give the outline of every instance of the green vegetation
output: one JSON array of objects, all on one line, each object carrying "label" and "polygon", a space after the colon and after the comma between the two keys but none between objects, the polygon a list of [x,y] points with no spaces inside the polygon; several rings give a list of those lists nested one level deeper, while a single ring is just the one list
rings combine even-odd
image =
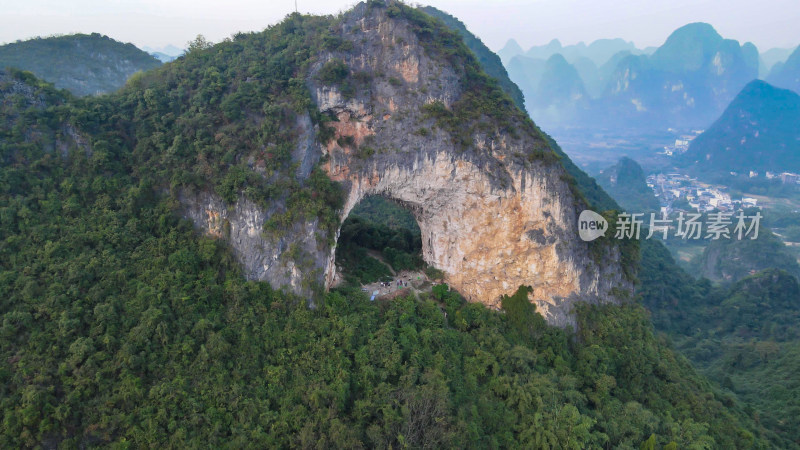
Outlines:
[{"label": "green vegetation", "polygon": [[[45,147],[4,145],[0,179],[0,281],[1,307],[0,374],[2,381],[0,447],[48,445],[189,446],[373,446],[377,447],[554,446],[567,447],[636,446],[653,436],[658,444],[747,446],[761,434],[726,397],[712,394],[709,387],[655,338],[642,311],[634,307],[583,308],[579,313],[579,335],[545,325],[530,304],[523,304],[524,289],[504,302],[510,312],[502,314],[462,301],[456,293],[437,287],[429,299],[373,304],[357,291],[334,292],[319,300],[316,309],[308,309],[304,300],[271,289],[264,283],[245,282],[223,241],[197,237],[189,223],[176,218],[174,199],[158,196],[152,178],[124,169],[124,154],[104,153],[95,142],[93,156],[75,150],[68,159],[55,158]],[[29,109],[18,115],[43,134],[55,108],[41,113]]]},{"label": "green vegetation", "polygon": [[[462,301],[457,294],[437,288],[431,299],[418,302],[410,297],[378,306],[355,292],[331,293],[313,311],[301,300],[270,289],[266,284],[245,282],[222,242],[197,237],[189,223],[176,219],[169,199],[158,200],[151,186],[118,172],[109,177],[106,165],[94,167],[77,153],[69,165],[43,155],[14,187],[3,183],[0,285],[3,300],[0,357],[3,420],[0,437],[1,447],[35,446],[40,443],[151,446],[437,446],[570,446],[637,445],[655,432],[659,443],[714,443],[728,447],[753,437],[714,397],[704,397],[692,389],[707,390],[679,361],[664,360],[664,345],[655,341],[644,317],[634,309],[586,309],[582,334],[574,341],[564,332],[534,320],[530,308],[517,320]],[[651,351],[624,352],[613,349],[626,345]],[[3,180],[20,168],[3,167]],[[621,322],[607,330],[597,324]],[[637,368],[658,368],[652,375]],[[537,324],[521,329],[519,323]]]},{"label": "green vegetation", "polygon": [[[798,300],[800,296],[800,288],[796,278],[782,271],[770,269],[744,279],[728,288],[705,288],[703,294],[674,306],[682,317],[667,328],[679,349],[705,374],[745,402],[749,413],[758,419],[761,425],[779,434],[785,441],[785,446],[800,446],[800,414],[800,402],[794,394],[800,387],[793,371],[797,369],[797,356],[800,345]],[[654,318],[661,314],[655,311]]]},{"label": "green vegetation", "polygon": [[779,239],[767,228],[761,227],[758,238],[754,240],[750,239],[722,239],[709,241],[702,254],[690,263],[695,272],[714,281],[734,282],[746,277],[754,272],[770,268],[779,268],[788,272],[795,276],[800,278],[800,267],[795,256],[791,254],[785,244]]},{"label": "green vegetation", "polygon": [[[329,293],[313,311],[300,299],[270,289],[266,284],[245,282],[223,242],[198,237],[187,222],[175,218],[173,200],[157,197],[152,183],[119,170],[117,161],[97,153],[89,159],[77,151],[66,162],[40,150],[22,163],[4,164],[0,170],[0,253],[1,306],[0,375],[3,387],[0,447],[48,445],[191,446],[441,446],[568,446],[574,448],[641,444],[654,433],[658,443],[741,445],[759,434],[714,396],[683,362],[664,358],[671,353],[653,337],[646,319],[634,308],[591,308],[581,311],[581,334],[573,340],[562,330],[546,326],[530,305],[520,309],[525,291],[504,304],[515,313],[500,314],[464,301],[446,289],[435,289],[431,298],[419,302],[411,298],[376,305],[355,291]],[[17,148],[3,147],[4,160],[21,156]],[[618,351],[626,345],[647,351]]]},{"label": "green vegetation", "polygon": [[787,241],[792,242],[800,242],[800,225],[791,225],[784,230],[784,235]]},{"label": "green vegetation", "polygon": [[[346,281],[356,285],[371,283],[391,276],[391,270],[398,272],[404,270],[418,270],[424,267],[421,254],[421,237],[419,228],[413,216],[402,208],[378,196],[373,196],[365,199],[353,210],[347,220],[343,223],[336,250],[336,262],[343,267]],[[381,259],[379,260],[369,255],[370,252]]]},{"label": "green vegetation", "polygon": [[623,276],[629,281],[635,284],[638,282],[637,276],[640,265],[641,253],[640,248],[641,244],[639,240],[633,239],[616,239],[618,216],[621,212],[617,209],[601,211],[600,213],[608,223],[608,230],[604,235],[589,243],[589,247],[590,255],[596,264],[601,265],[606,263],[607,259],[614,256],[610,252],[616,249],[619,251],[619,259]]},{"label": "green vegetation", "polygon": [[0,70],[11,67],[32,72],[38,77],[55,84],[56,87],[70,90],[74,95],[89,95],[112,92],[123,86],[128,78],[136,72],[149,70],[157,67],[161,64],[157,59],[129,43],[125,44],[96,33],[90,35],[80,34],[34,39],[12,43],[0,46]]},{"label": "green vegetation", "polygon": [[327,84],[334,84],[339,83],[345,80],[349,74],[349,69],[343,61],[339,59],[332,59],[324,64],[318,73],[317,76],[320,81]]},{"label": "green vegetation", "polygon": [[430,6],[419,7],[425,13],[435,18],[440,20],[448,27],[459,34],[467,48],[474,54],[483,70],[488,75],[496,80],[502,90],[506,92],[520,110],[525,111],[525,100],[521,91],[509,78],[507,73],[499,57],[484,45],[476,36],[472,34],[460,20],[442,11]]},{"label": "green vegetation", "polygon": [[599,184],[627,211],[633,213],[659,212],[660,205],[652,190],[647,186],[645,175],[640,165],[635,161],[627,157],[623,157],[614,165],[604,170],[596,178]]},{"label": "green vegetation", "polygon": [[[243,195],[262,207],[278,201],[286,207],[273,214],[265,227],[268,232],[279,235],[298,219],[318,220],[330,240],[338,224],[337,210],[343,205],[339,186],[317,169],[300,176],[292,156],[298,136],[298,125],[306,116],[316,123],[323,122],[303,82],[313,58],[329,36],[330,18],[292,15],[285,21],[260,33],[242,34],[212,47],[202,43],[190,46],[188,54],[179,60],[135,78],[118,94],[86,103],[75,115],[83,129],[105,140],[118,152],[133,151],[125,157],[137,176],[151,176],[157,183],[168,185],[172,194],[212,189],[231,204]],[[341,79],[341,61],[331,61],[320,76]]]},{"label": "green vegetation", "polygon": [[[576,448],[662,446],[673,448],[746,448],[787,444],[752,420],[733,395],[716,391],[654,333],[643,308],[633,305],[579,306],[576,332],[548,326],[528,300],[525,286],[503,300],[503,313],[464,302],[457,293],[440,284],[427,296],[374,303],[350,287],[318,297],[313,304],[262,283],[246,282],[225,241],[200,237],[189,222],[179,218],[179,194],[212,189],[230,203],[242,195],[262,205],[279,198],[286,207],[272,214],[267,228],[277,234],[300,218],[319,220],[325,230],[335,230],[342,192],[317,166],[305,172],[291,157],[300,119],[321,123],[303,83],[316,49],[341,47],[327,32],[333,19],[294,16],[262,33],[241,34],[212,48],[199,38],[181,60],[133,78],[121,92],[98,98],[74,99],[25,73],[0,74],[0,326],[0,447],[379,447],[467,447]],[[380,251],[395,269],[411,263],[420,242],[401,214],[394,214],[395,228],[354,220],[343,231],[355,245]],[[476,111],[502,106],[497,114],[506,114],[511,100],[478,75],[464,102],[453,109],[456,118],[481,101],[480,89],[489,88],[489,101]],[[613,211],[615,205],[587,176],[563,162],[594,205]],[[668,279],[654,280],[648,270],[650,294],[663,296]],[[440,38],[440,24],[423,19],[418,31]],[[693,300],[689,287],[704,294],[709,286],[685,284],[675,294]],[[85,146],[70,137],[69,122],[89,138]],[[791,336],[788,324],[764,336]],[[448,52],[446,40],[432,51]],[[376,276],[367,268],[358,277]],[[762,348],[769,363],[773,350]],[[470,62],[465,70],[481,74]],[[576,187],[576,201],[585,201]]]},{"label": "green vegetation", "polygon": [[700,371],[744,404],[746,412],[764,427],[778,434],[781,440],[776,445],[785,448],[797,448],[800,444],[800,437],[797,419],[800,405],[795,394],[800,387],[792,371],[797,369],[800,321],[800,289],[796,278],[783,271],[770,269],[757,273],[731,285],[714,287],[706,278],[696,281],[676,266],[669,253],[658,241],[642,241],[642,267],[639,273],[641,281],[640,293],[644,304],[651,312],[655,328],[666,333]]},{"label": "green vegetation", "polygon": [[743,173],[733,176],[729,173],[715,174],[711,173],[706,179],[710,182],[722,184],[729,187],[731,195],[736,197],[743,196],[757,195],[775,198],[788,198],[796,201],[800,199],[800,187],[796,184],[782,182],[780,178],[768,179],[762,175],[762,177],[750,178],[748,173]]},{"label": "green vegetation", "polygon": [[380,196],[374,195],[365,198],[359,202],[351,212],[351,217],[359,217],[365,221],[383,225],[393,230],[408,230],[411,234],[419,236],[420,230],[415,218],[410,212],[396,203]]},{"label": "green vegetation", "polygon": [[[45,149],[52,150],[60,140],[67,140],[63,130],[56,126],[64,117],[64,104],[72,98],[67,91],[57,91],[52,84],[36,79],[32,73],[12,69],[8,72],[0,71],[0,125],[0,166],[19,165],[18,171],[12,172],[4,182],[13,186],[21,183],[20,179],[23,175],[25,161],[35,161],[42,157]],[[68,148],[58,148],[62,151],[68,151]],[[54,105],[50,108],[45,109],[45,105]]]},{"label": "green vegetation", "polygon": [[[622,250],[626,260],[626,274],[638,273],[637,289],[651,313],[657,329],[667,331],[674,340],[690,334],[690,328],[684,324],[696,323],[692,320],[695,310],[693,306],[708,301],[713,292],[726,292],[713,289],[707,280],[697,281],[677,267],[665,247],[658,241],[625,241]],[[786,436],[785,431],[792,430],[792,422],[787,422],[785,418],[798,416],[796,408],[792,402],[785,402],[798,388],[791,380],[795,379],[792,370],[796,368],[796,347],[781,347],[780,358],[768,358],[767,363],[756,368],[747,368],[741,373],[735,373],[733,378],[737,381],[737,391],[724,395],[726,406],[732,403],[731,395],[738,396],[749,403],[747,413],[757,421],[766,415],[770,417],[769,421],[761,423],[780,433],[781,437],[774,440],[779,447],[789,447],[798,443],[796,438]],[[570,175],[576,199],[595,210],[612,212],[621,209],[595,182],[569,160],[554,141],[545,135],[554,151],[562,157],[561,161]],[[426,113],[436,118],[439,125],[456,116],[439,105],[432,105]],[[605,243],[599,240],[592,247],[593,252],[602,256]],[[720,384],[724,381],[719,372],[705,372]],[[711,320],[703,321],[704,315],[695,322],[701,326],[715,321]],[[649,440],[642,448],[654,448],[646,446],[655,443]],[[747,320],[736,316],[735,321],[743,322]],[[689,354],[690,346],[680,348]],[[592,323],[607,324],[605,319]],[[725,333],[721,333],[718,338],[726,339]],[[641,247],[641,260],[635,256],[640,254]],[[734,312],[737,305],[731,304]]]}]

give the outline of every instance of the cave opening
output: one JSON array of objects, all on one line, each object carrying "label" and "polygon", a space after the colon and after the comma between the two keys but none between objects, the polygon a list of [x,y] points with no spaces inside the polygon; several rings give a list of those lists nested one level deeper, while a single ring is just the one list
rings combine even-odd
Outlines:
[{"label": "cave opening", "polygon": [[422,256],[422,240],[420,228],[413,214],[398,203],[378,195],[371,195],[361,200],[350,213],[342,225],[335,253],[335,258],[337,269],[337,285],[344,286],[360,287],[376,296],[388,294],[401,288],[422,289],[428,284],[428,274],[432,271],[426,266]]}]

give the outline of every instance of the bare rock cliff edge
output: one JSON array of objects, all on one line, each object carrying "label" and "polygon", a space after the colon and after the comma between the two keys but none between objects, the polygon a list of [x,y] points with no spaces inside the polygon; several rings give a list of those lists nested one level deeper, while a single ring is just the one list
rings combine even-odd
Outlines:
[{"label": "bare rock cliff edge", "polygon": [[[612,245],[604,247],[599,259],[577,235],[577,216],[586,206],[576,194],[563,167],[537,128],[508,100],[500,105],[504,118],[471,110],[465,123],[454,123],[463,109],[480,105],[482,92],[468,79],[471,68],[457,65],[437,51],[434,42],[426,42],[426,31],[408,17],[393,13],[394,1],[384,5],[360,4],[337,21],[332,34],[348,44],[335,51],[321,51],[310,68],[306,83],[319,110],[332,120],[323,125],[332,128],[333,138],[324,143],[319,141],[307,116],[297,122],[297,145],[293,157],[301,177],[318,164],[343,187],[346,199],[340,215],[342,222],[362,198],[379,194],[403,204],[413,213],[421,229],[425,262],[444,271],[448,283],[471,301],[498,307],[503,294],[512,294],[521,284],[533,287],[530,298],[550,323],[563,326],[572,323],[571,307],[576,301],[615,302],[633,288],[622,272],[620,250]],[[228,238],[249,279],[265,280],[309,297],[315,286],[331,287],[335,273],[335,242],[323,238],[315,220],[299,219],[277,238],[262,233],[263,223],[282,206],[264,209],[243,199],[231,207],[211,193],[196,193],[182,198],[187,216],[208,233]],[[341,62],[347,71],[347,82],[329,82],[319,73]]]}]

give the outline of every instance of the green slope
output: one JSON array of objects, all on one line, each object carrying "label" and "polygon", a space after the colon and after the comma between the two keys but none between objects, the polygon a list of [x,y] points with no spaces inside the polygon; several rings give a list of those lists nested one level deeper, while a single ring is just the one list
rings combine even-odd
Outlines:
[{"label": "green slope", "polygon": [[647,186],[645,175],[640,165],[635,161],[627,157],[623,157],[614,165],[604,170],[596,177],[599,184],[629,212],[659,212],[660,205],[652,190]]},{"label": "green slope", "polygon": [[38,77],[55,84],[56,87],[70,90],[74,95],[90,95],[115,91],[124,85],[127,79],[136,72],[150,70],[162,64],[155,58],[131,44],[122,43],[96,33],[89,35],[81,34],[44,38],[37,38],[26,41],[21,41],[0,46],[0,69],[10,67],[32,72]]},{"label": "green slope", "polygon": [[518,108],[525,111],[525,100],[521,91],[509,78],[505,68],[502,63],[499,57],[485,46],[480,39],[467,30],[464,24],[456,18],[442,11],[430,6],[421,7],[421,10],[435,18],[439,19],[447,26],[458,33],[462,38],[465,44],[475,55],[485,73],[497,80],[500,86],[512,99]]},{"label": "green slope", "polygon": [[[577,334],[547,326],[521,291],[503,301],[505,315],[464,301],[445,287],[437,287],[429,298],[372,304],[358,292],[342,291],[323,295],[315,308],[264,283],[246,282],[223,241],[199,237],[180,216],[170,188],[213,188],[225,198],[241,190],[253,201],[285,194],[291,206],[286,214],[330,220],[339,205],[334,183],[315,175],[300,185],[283,147],[270,148],[269,167],[275,182],[252,176],[237,157],[274,140],[292,141],[281,132],[299,113],[315,109],[299,80],[317,49],[340,44],[325,34],[333,19],[294,16],[262,33],[237,35],[233,40],[207,49],[199,41],[183,59],[136,78],[121,92],[97,98],[71,99],[23,73],[4,74],[0,80],[2,122],[0,126],[0,400],[0,448],[108,446],[123,447],[470,447],[637,447],[646,441],[661,445],[736,448],[767,445],[774,436],[759,427],[730,396],[719,394],[654,333],[644,311],[636,305],[579,308]],[[578,186],[597,186],[566,159]],[[614,204],[598,187],[585,193],[595,203]],[[65,125],[77,127],[90,141],[85,145],[72,138]],[[409,8],[392,3],[398,17],[418,19]],[[444,34],[441,23],[424,23]],[[262,114],[258,123],[247,121],[254,114]]]}]

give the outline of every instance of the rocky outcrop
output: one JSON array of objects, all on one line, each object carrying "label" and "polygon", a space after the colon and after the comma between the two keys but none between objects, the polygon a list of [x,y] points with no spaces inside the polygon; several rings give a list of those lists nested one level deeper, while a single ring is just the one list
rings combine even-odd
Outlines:
[{"label": "rocky outcrop", "polygon": [[235,255],[244,268],[245,276],[253,280],[266,280],[276,287],[282,287],[294,292],[311,296],[315,288],[322,286],[321,281],[328,259],[328,249],[318,244],[316,237],[318,231],[316,221],[297,222],[279,238],[263,232],[263,225],[274,210],[264,210],[243,197],[232,206],[226,205],[218,196],[205,192],[191,193],[183,192],[179,199],[184,206],[186,215],[210,236],[226,239]]},{"label": "rocky outcrop", "polygon": [[[512,294],[521,284],[533,287],[530,297],[550,323],[561,325],[573,324],[570,309],[575,301],[605,302],[617,300],[612,292],[628,292],[632,285],[621,275],[619,250],[608,246],[602,265],[592,259],[587,245],[578,238],[576,220],[584,205],[574,195],[562,165],[554,158],[538,158],[532,155],[552,152],[541,134],[517,115],[509,115],[511,123],[501,124],[484,116],[478,125],[464,124],[461,140],[423,111],[429,103],[448,109],[464,95],[463,73],[429,51],[406,19],[390,15],[386,8],[360,4],[338,21],[331,34],[351,44],[319,54],[306,81],[318,110],[335,119],[325,125],[334,129],[335,138],[323,144],[300,138],[294,157],[300,172],[319,157],[328,176],[343,185],[346,195],[342,221],[359,201],[369,195],[381,195],[405,205],[414,215],[422,232],[424,261],[444,271],[448,283],[468,299],[498,308],[502,294]],[[208,193],[184,197],[188,216],[209,233],[228,237],[249,278],[264,280],[308,294],[308,279],[328,287],[335,281],[335,246],[316,237],[315,222],[298,223],[278,241],[264,237],[260,227],[274,210],[263,211],[243,199],[230,208]],[[332,60],[344,62],[357,89],[345,90],[341,83],[323,83],[317,75]],[[298,254],[306,261],[298,264]]]}]

